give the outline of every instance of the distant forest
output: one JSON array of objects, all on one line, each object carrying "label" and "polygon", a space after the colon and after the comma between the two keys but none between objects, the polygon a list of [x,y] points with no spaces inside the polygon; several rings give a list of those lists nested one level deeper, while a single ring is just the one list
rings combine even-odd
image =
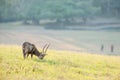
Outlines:
[{"label": "distant forest", "polygon": [[37,24],[39,24],[40,20],[46,19],[49,20],[56,20],[56,22],[60,22],[62,21],[66,22],[70,22],[74,20],[75,19],[79,19],[79,18],[83,20],[83,22],[86,22],[87,19],[91,19],[95,17],[113,17],[120,18],[120,0],[0,0],[0,22],[18,21],[24,21],[22,22],[27,23],[27,21],[32,21],[32,23]]}]

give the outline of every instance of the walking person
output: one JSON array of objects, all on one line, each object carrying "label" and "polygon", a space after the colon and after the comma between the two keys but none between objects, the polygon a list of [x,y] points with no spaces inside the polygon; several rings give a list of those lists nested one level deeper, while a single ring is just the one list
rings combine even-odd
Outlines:
[{"label": "walking person", "polygon": [[111,52],[114,52],[114,45],[112,43],[111,48]]},{"label": "walking person", "polygon": [[101,47],[101,51],[105,50],[104,49],[104,45],[102,43]]}]

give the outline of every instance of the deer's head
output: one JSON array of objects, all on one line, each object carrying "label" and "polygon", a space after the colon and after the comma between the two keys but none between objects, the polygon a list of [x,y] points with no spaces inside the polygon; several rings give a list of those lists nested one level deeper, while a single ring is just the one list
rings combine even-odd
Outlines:
[{"label": "deer's head", "polygon": [[46,53],[49,46],[49,44],[46,44],[43,48],[41,54],[39,55],[39,59],[43,59],[47,54]]}]

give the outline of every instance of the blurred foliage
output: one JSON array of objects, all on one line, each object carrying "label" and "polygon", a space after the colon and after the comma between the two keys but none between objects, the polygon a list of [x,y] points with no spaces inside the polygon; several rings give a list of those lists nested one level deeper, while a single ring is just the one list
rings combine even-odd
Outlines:
[{"label": "blurred foliage", "polygon": [[110,16],[115,17],[113,16],[118,17],[120,13],[120,0],[0,0],[0,22],[12,21],[21,20],[25,21],[29,20],[33,20],[31,21],[36,22],[42,19],[56,19],[57,22],[63,20],[69,22],[73,20],[73,18],[82,18],[85,22],[87,18],[98,17],[100,16],[105,17],[105,16],[110,17]]}]

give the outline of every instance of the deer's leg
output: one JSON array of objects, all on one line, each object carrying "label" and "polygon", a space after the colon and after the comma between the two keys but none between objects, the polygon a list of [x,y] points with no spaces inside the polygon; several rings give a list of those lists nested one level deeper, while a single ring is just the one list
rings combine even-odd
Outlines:
[{"label": "deer's leg", "polygon": [[27,52],[27,59],[29,55]]},{"label": "deer's leg", "polygon": [[23,56],[25,60],[26,57],[26,54],[24,52]]},{"label": "deer's leg", "polygon": [[24,48],[23,50],[23,54],[24,60],[26,58],[26,54]]},{"label": "deer's leg", "polygon": [[31,54],[31,59],[33,56],[33,54]]},{"label": "deer's leg", "polygon": [[29,53],[28,55],[28,49],[23,49],[24,60],[26,58],[26,54],[28,58]]}]

